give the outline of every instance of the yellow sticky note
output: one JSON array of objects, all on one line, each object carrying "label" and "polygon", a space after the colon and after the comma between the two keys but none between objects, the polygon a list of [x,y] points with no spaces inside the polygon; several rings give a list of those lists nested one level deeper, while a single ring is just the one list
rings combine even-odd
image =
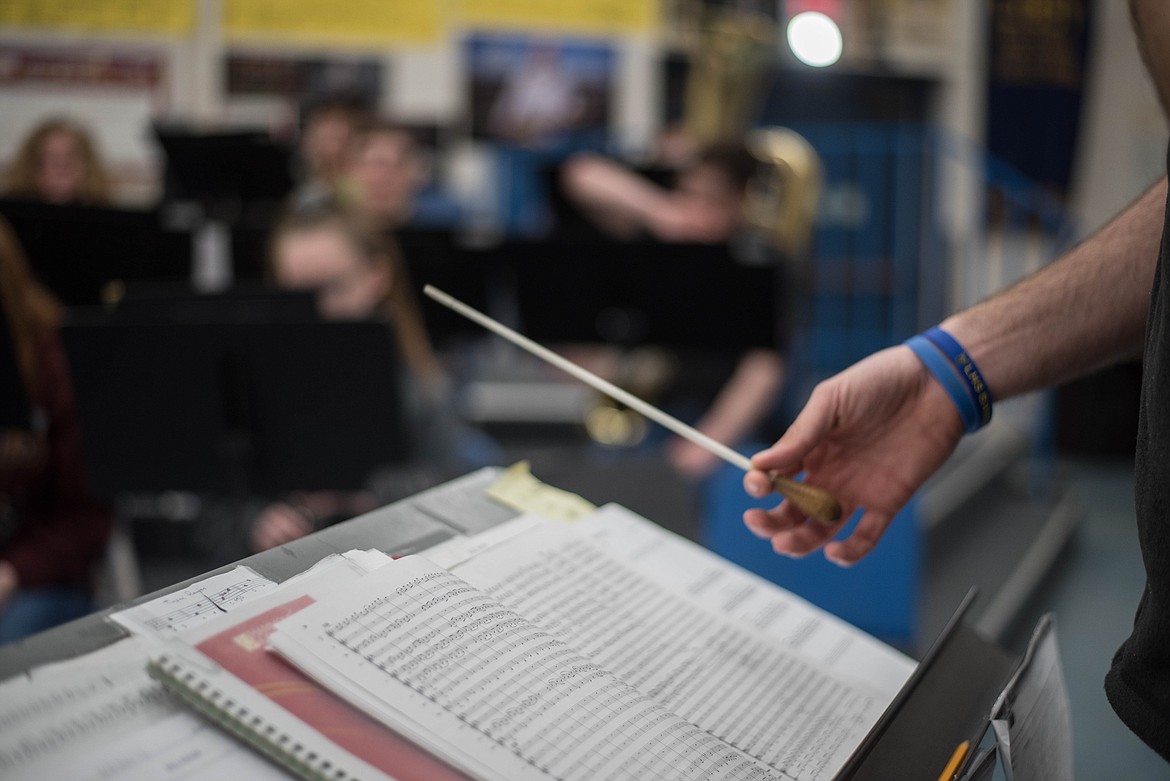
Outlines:
[{"label": "yellow sticky note", "polygon": [[571,521],[584,517],[596,510],[595,506],[580,496],[543,483],[532,475],[528,461],[521,461],[508,468],[486,491],[488,497],[520,512],[533,512],[551,519]]}]

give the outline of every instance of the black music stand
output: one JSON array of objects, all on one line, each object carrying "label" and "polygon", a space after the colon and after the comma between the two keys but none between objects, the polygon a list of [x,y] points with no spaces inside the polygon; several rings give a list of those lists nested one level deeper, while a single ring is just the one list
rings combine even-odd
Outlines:
[{"label": "black music stand", "polygon": [[243,202],[274,202],[283,199],[294,186],[291,148],[272,140],[267,133],[251,130],[217,132],[207,133],[184,125],[156,124],[153,130],[166,158],[167,198],[197,200],[206,203],[232,200]]},{"label": "black music stand", "polygon": [[153,130],[166,159],[164,201],[198,203],[201,212],[193,228],[197,233],[217,225],[223,225],[231,235],[230,264],[234,278],[258,278],[262,276],[265,240],[286,197],[294,188],[292,147],[271,138],[266,132],[254,130],[207,132],[186,125],[155,123]]},{"label": "black music stand", "polygon": [[1017,659],[980,636],[965,618],[976,596],[976,590],[972,587],[884,714],[834,778],[843,781],[883,781],[890,778],[927,781],[936,779],[957,745],[978,732],[981,725],[985,724],[992,705],[1017,663]]},{"label": "black music stand", "polygon": [[526,335],[543,342],[605,342],[623,346],[648,345],[686,349],[726,350],[777,347],[783,281],[780,266],[749,266],[736,261],[726,246],[645,241],[627,243],[600,241],[557,244],[507,244],[501,249],[515,274],[519,317]]},{"label": "black music stand", "polygon": [[141,282],[127,285],[123,297],[109,312],[113,320],[122,323],[158,323],[295,322],[319,322],[316,292],[309,290],[287,290],[257,283],[238,284],[224,291],[213,293],[198,292],[186,284],[162,282]]},{"label": "black music stand", "polygon": [[120,492],[186,490],[234,495],[277,494],[295,490],[362,488],[373,469],[406,460],[412,453],[392,332],[386,324],[373,322],[327,322],[120,323],[105,315],[84,317],[79,313],[61,331],[71,364],[83,434],[85,459],[95,492],[108,497]]},{"label": "black music stand", "polygon": [[[456,232],[446,229],[405,227],[394,231],[394,239],[406,264],[408,273],[417,294],[421,299],[423,287],[428,284],[438,287],[481,311],[492,312],[495,302],[501,295],[501,285],[509,279],[500,257],[496,252],[473,249],[465,246]],[[483,336],[485,332],[481,327],[459,314],[444,307],[424,305],[421,309],[427,334],[440,349]]]},{"label": "black music stand", "polygon": [[136,280],[187,280],[190,276],[192,248],[190,234],[166,229],[156,211],[77,205],[60,205],[16,199],[0,199],[0,212],[12,226],[35,274],[64,304],[82,306],[102,303],[107,285],[114,283],[124,284]]}]

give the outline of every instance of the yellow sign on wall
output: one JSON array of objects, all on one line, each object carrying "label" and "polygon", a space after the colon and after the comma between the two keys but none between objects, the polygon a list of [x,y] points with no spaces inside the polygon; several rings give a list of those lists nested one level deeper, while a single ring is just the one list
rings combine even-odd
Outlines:
[{"label": "yellow sign on wall", "polygon": [[224,28],[230,39],[276,39],[284,41],[295,40],[318,43],[324,42],[370,44],[395,43],[432,43],[438,40],[443,30],[442,0],[340,0],[336,2],[323,2],[319,0],[223,0]]},{"label": "yellow sign on wall", "polygon": [[196,0],[62,0],[0,0],[0,26],[106,32],[126,32],[173,35],[186,35],[195,28]]},{"label": "yellow sign on wall", "polygon": [[540,29],[553,31],[603,33],[629,33],[650,31],[659,24],[660,0],[451,0],[455,18],[465,26],[507,27],[514,29]]},{"label": "yellow sign on wall", "polygon": [[[228,39],[258,39],[320,43],[386,44],[391,43],[434,44],[454,26],[575,33],[616,34],[652,31],[660,22],[660,0],[334,0],[222,0],[222,22]],[[174,35],[188,35],[195,29],[199,0],[0,0],[0,26],[115,33],[120,32]]]}]

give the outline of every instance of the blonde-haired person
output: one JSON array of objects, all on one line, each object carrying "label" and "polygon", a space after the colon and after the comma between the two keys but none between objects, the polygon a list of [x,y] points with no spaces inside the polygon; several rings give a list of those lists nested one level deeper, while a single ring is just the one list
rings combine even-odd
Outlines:
[{"label": "blonde-haired person", "polygon": [[57,330],[59,305],[33,278],[16,237],[4,220],[0,218],[0,642],[8,642],[92,611],[91,577],[104,552],[113,519],[109,510],[95,501],[88,492],[82,458],[79,429],[67,361]]},{"label": "blonde-haired person", "polygon": [[[417,297],[396,248],[386,235],[373,228],[366,219],[330,200],[292,209],[274,228],[270,243],[270,272],[280,288],[316,291],[320,315],[329,320],[383,318],[392,325],[405,368],[404,387],[420,471],[444,479],[483,464],[481,456],[485,442],[480,433],[468,429],[452,414],[447,377],[425,331]],[[249,544],[252,550],[260,551],[295,539],[314,530],[326,518],[351,516],[398,497],[389,490],[373,484],[368,492],[300,491],[266,507],[251,526]],[[417,474],[410,477],[414,489],[421,488]]]},{"label": "blonde-haired person", "polygon": [[26,136],[5,175],[5,195],[57,204],[80,204],[103,205],[111,200],[111,182],[95,144],[86,130],[75,121],[60,116],[42,121]]},{"label": "blonde-haired person", "polygon": [[437,391],[443,384],[443,372],[424,327],[418,301],[397,248],[389,238],[375,229],[366,219],[335,201],[325,200],[291,209],[274,227],[269,244],[270,272],[277,285],[284,288],[316,291],[320,314],[327,319],[360,319],[383,316],[394,326],[399,348],[414,380],[430,391]]}]

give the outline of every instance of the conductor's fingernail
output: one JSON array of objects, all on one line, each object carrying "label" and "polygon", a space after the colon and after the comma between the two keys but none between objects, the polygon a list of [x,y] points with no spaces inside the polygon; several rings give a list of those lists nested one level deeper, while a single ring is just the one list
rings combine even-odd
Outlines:
[{"label": "conductor's fingernail", "polygon": [[763,539],[767,539],[772,536],[772,532],[763,525],[756,521],[745,515],[744,520],[745,525],[750,532],[757,537]]},{"label": "conductor's fingernail", "polygon": [[806,552],[796,551],[782,547],[776,544],[773,544],[773,548],[776,553],[792,559],[802,559],[806,556]]},{"label": "conductor's fingernail", "polygon": [[754,498],[763,498],[767,496],[773,491],[769,480],[764,475],[753,473],[744,477],[744,486],[748,494]]},{"label": "conductor's fingernail", "polygon": [[826,553],[825,558],[832,563],[842,568],[851,568],[855,562]]}]

